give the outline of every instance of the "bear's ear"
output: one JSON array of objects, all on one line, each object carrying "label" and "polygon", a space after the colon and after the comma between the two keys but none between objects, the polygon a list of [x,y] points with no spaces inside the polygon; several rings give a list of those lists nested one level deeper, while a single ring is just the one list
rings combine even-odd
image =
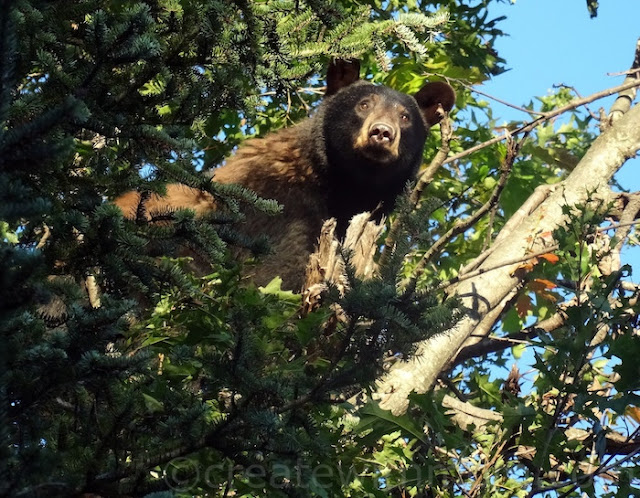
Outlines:
[{"label": "bear's ear", "polygon": [[354,59],[346,60],[342,59],[338,59],[331,62],[328,68],[326,82],[327,80],[327,86],[325,96],[330,96],[336,93],[341,89],[350,85],[359,79],[360,64],[358,60]]},{"label": "bear's ear", "polygon": [[437,109],[440,104],[445,112],[449,112],[455,103],[455,92],[451,86],[444,82],[439,81],[425,84],[414,96],[424,116],[428,126],[433,126],[442,120],[443,116]]}]

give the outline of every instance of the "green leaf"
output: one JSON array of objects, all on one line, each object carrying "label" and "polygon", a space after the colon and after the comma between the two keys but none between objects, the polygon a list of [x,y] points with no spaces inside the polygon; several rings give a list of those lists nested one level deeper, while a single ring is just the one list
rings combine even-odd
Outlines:
[{"label": "green leaf", "polygon": [[412,436],[421,442],[426,442],[426,437],[421,427],[408,415],[394,416],[390,411],[380,408],[378,404],[374,402],[369,402],[364,407],[359,410],[360,417],[360,421],[354,430],[358,433],[364,432],[374,426],[378,426],[377,432],[383,427],[382,432],[388,434],[398,429],[402,430],[404,434]]},{"label": "green leaf", "polygon": [[157,399],[145,393],[142,394],[147,410],[152,413],[156,412],[160,412],[164,410],[164,404]]}]

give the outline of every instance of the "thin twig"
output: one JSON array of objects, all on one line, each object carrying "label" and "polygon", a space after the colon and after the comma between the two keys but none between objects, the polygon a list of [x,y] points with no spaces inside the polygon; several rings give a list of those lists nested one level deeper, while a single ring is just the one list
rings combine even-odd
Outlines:
[{"label": "thin twig", "polygon": [[[482,467],[487,470],[492,468],[500,457],[503,456],[503,451],[507,443],[509,443],[509,438],[505,438],[498,447],[491,458],[491,459]],[[472,497],[476,497],[481,490],[481,485],[483,481],[486,477],[490,475],[489,473],[484,471],[480,473],[480,478],[476,480],[472,486],[469,494]]]},{"label": "thin twig", "polygon": [[477,151],[504,140],[510,136],[531,131],[539,125],[556,117],[568,111],[602,98],[627,90],[640,87],[640,80],[635,80],[630,82],[595,93],[587,97],[581,99],[577,99],[568,104],[553,111],[548,112],[531,122],[525,123],[511,131],[502,134],[484,142],[476,145],[464,151],[454,155],[445,160],[443,164],[448,164],[467,156]]},{"label": "thin twig", "polygon": [[494,266],[487,268],[480,268],[442,282],[438,285],[437,289],[443,289],[457,283],[494,270],[519,263],[523,263],[543,255],[551,253],[559,248],[559,244],[555,244],[540,251],[523,256],[504,261]]},{"label": "thin twig", "polygon": [[[409,198],[410,205],[415,208],[422,196],[423,192],[432,181],[437,171],[443,164],[450,151],[450,143],[453,135],[452,130],[451,123],[447,114],[443,110],[444,117],[440,123],[441,135],[441,145],[439,150],[426,169],[421,174],[417,181],[416,185],[412,191]],[[389,261],[390,257],[394,250],[400,226],[404,220],[400,214],[394,220],[385,239],[384,246],[379,261],[379,265],[384,265]]]},{"label": "thin twig", "polygon": [[544,112],[536,111],[520,106],[510,103],[501,99],[479,90],[471,85],[466,84],[460,80],[456,80],[457,84],[462,86],[473,92],[486,97],[494,101],[504,105],[511,108],[515,109],[528,114],[544,116],[545,114]]},{"label": "thin twig", "polygon": [[[566,310],[575,304],[575,298],[558,306],[558,311],[548,318],[539,321],[517,332],[504,337],[492,336],[481,336],[483,340],[461,348],[450,362],[451,367],[458,365],[469,359],[482,357],[488,354],[504,350],[519,344],[533,345],[533,340],[542,332],[550,333],[560,328],[565,324],[567,319]],[[542,344],[539,342],[534,345],[548,350],[553,350],[550,346]]]},{"label": "thin twig", "polygon": [[497,203],[503,190],[512,167],[521,145],[522,141],[517,143],[510,142],[505,160],[502,165],[502,170],[501,175],[493,192],[489,200],[467,219],[459,221],[432,245],[423,256],[413,272],[413,274],[406,284],[404,294],[409,296],[414,290],[418,279],[424,271],[426,264],[446,246],[453,238],[462,233],[471,227]]},{"label": "thin twig", "polygon": [[[457,283],[487,272],[502,268],[503,267],[518,263],[523,263],[539,256],[550,253],[560,248],[558,244],[554,244],[546,247],[538,252],[529,254],[524,256],[502,262],[494,266],[487,268],[483,268],[469,271],[465,273],[461,273],[457,276],[442,282],[438,285],[437,289],[443,289]],[[610,230],[614,230],[622,227],[638,225],[640,221],[636,220],[622,223],[616,223],[603,227],[599,227],[594,230],[597,232],[604,232]]]},{"label": "thin twig", "polygon": [[629,75],[636,74],[640,73],[640,68],[635,68],[637,69],[631,69],[624,71],[617,72],[611,73],[606,73],[607,76],[612,76],[612,77],[625,75]]},{"label": "thin twig", "polygon": [[[553,88],[564,88],[568,89],[573,92],[576,96],[577,97],[581,99],[583,97],[574,86],[568,85],[562,83],[560,84],[555,84],[554,83]],[[591,110],[588,105],[584,104],[587,111],[591,116],[594,120],[599,121],[602,119],[601,116],[597,115],[592,111]]]},{"label": "thin twig", "polygon": [[621,468],[625,462],[630,460],[640,454],[640,448],[638,448],[611,464],[604,467],[602,465],[595,470],[594,472],[577,477],[576,479],[568,480],[551,485],[532,490],[528,496],[532,497],[538,494],[556,490],[570,486],[572,488],[565,493],[560,497],[565,497],[572,493],[575,489],[583,483],[588,483],[595,477],[599,475],[618,468]]},{"label": "thin twig", "polygon": [[[603,227],[599,227],[594,231],[599,232],[604,232],[609,230],[613,230],[624,227],[628,227],[640,224],[640,220],[636,220],[633,221],[616,223]],[[635,208],[640,208],[640,202],[635,200],[634,204],[636,204]],[[637,212],[632,216],[637,216],[638,211]]]}]

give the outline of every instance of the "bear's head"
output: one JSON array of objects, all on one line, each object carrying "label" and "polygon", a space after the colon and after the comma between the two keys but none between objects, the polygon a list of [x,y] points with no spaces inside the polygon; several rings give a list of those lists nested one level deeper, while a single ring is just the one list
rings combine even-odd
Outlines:
[{"label": "bear's head", "polygon": [[415,95],[408,95],[386,87],[359,80],[359,64],[355,61],[336,61],[328,69],[326,97],[316,118],[317,134],[322,136],[322,147],[333,193],[332,203],[338,205],[339,214],[353,215],[348,206],[366,206],[367,210],[375,210],[378,204],[383,203],[382,212],[389,212],[397,195],[401,192],[408,180],[413,179],[422,161],[423,150],[429,128],[443,119],[442,111],[449,112],[455,103],[455,92],[447,83],[441,82],[426,83]]}]

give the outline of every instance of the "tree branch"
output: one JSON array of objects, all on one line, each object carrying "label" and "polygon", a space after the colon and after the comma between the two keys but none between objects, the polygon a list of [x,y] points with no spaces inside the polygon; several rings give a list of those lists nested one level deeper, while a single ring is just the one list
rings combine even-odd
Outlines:
[{"label": "tree branch", "polygon": [[516,158],[522,142],[515,143],[509,140],[507,155],[502,165],[502,169],[500,177],[495,188],[487,202],[468,218],[457,222],[428,249],[419,262],[413,272],[411,277],[405,285],[405,295],[411,294],[415,289],[416,284],[425,269],[428,262],[436,255],[440,253],[451,240],[471,227],[483,217],[498,201],[503,190]]},{"label": "tree branch", "polygon": [[[500,231],[490,247],[461,269],[457,278],[451,279],[456,281],[461,280],[478,268],[495,249],[504,240],[510,235],[512,231],[516,228],[534,212],[540,205],[544,201],[548,198],[551,193],[555,191],[556,186],[544,184],[537,187],[531,195],[506,223]],[[534,254],[528,257],[535,257]]]},{"label": "tree branch", "polygon": [[[463,430],[473,427],[475,431],[488,425],[493,424],[501,425],[504,421],[503,416],[498,412],[491,410],[478,407],[468,402],[464,402],[449,395],[445,395],[442,402],[443,407],[449,409],[447,414],[451,416],[453,421]],[[613,455],[630,455],[640,450],[640,440],[626,436],[618,432],[612,431],[606,432],[606,454]],[[568,440],[579,441],[584,441],[593,436],[592,432],[586,430],[573,427],[569,427],[563,430]]]},{"label": "tree branch", "polygon": [[[422,192],[432,181],[435,174],[445,161],[450,151],[450,144],[453,134],[450,120],[447,113],[444,113],[444,117],[440,123],[441,135],[441,146],[438,152],[429,165],[421,174],[418,179],[416,185],[410,195],[409,199],[411,206],[416,207],[422,196]],[[383,265],[387,263],[393,251],[398,234],[399,228],[403,220],[398,215],[392,223],[387,236],[385,240],[383,249],[378,264]]]},{"label": "tree branch", "polygon": [[[413,391],[421,393],[430,389],[444,368],[486,315],[500,303],[524,278],[514,272],[515,265],[504,266],[487,274],[483,270],[500,265],[505,261],[524,257],[532,251],[549,249],[541,246],[536,234],[552,232],[565,222],[562,206],[584,204],[589,192],[603,198],[609,198],[608,181],[627,159],[635,156],[640,148],[640,106],[635,106],[598,137],[573,171],[537,208],[533,213],[512,230],[510,234],[495,244],[493,250],[478,267],[480,275],[458,283],[454,288],[468,313],[458,324],[448,331],[418,344],[416,354],[408,361],[396,363],[385,376],[379,379],[377,396],[383,408],[389,409],[396,414],[403,413],[408,406],[407,396]],[[598,94],[609,94],[621,90],[622,86]],[[640,82],[635,82],[626,88],[639,86]],[[531,240],[536,241],[532,247]]]},{"label": "tree branch", "polygon": [[640,87],[640,80],[634,78],[634,80],[612,88],[598,92],[584,98],[579,98],[562,107],[546,113],[538,118],[522,125],[510,131],[493,138],[452,156],[445,160],[443,164],[447,164],[456,161],[477,151],[504,140],[510,136],[531,131],[539,125],[573,109],[600,99],[628,90]]},{"label": "tree branch", "polygon": [[455,79],[456,83],[466,88],[470,91],[474,93],[481,95],[501,104],[514,109],[531,115],[535,115],[544,116],[546,113],[537,111],[513,104],[504,100],[479,90],[473,86],[466,84],[463,80]]},{"label": "tree branch", "polygon": [[462,347],[451,361],[451,366],[455,366],[469,359],[485,356],[489,354],[507,349],[523,343],[528,343],[542,332],[550,333],[559,328],[566,322],[567,317],[562,309],[550,317],[535,324],[525,328],[518,332],[505,337],[483,337],[479,342]]},{"label": "tree branch", "polygon": [[[608,117],[608,125],[613,123],[629,110],[636,95],[637,87],[633,87],[619,92],[618,96],[611,108]],[[640,72],[637,71],[640,69],[640,39],[637,40],[634,57],[630,71],[622,84],[629,84],[640,81]]]}]

